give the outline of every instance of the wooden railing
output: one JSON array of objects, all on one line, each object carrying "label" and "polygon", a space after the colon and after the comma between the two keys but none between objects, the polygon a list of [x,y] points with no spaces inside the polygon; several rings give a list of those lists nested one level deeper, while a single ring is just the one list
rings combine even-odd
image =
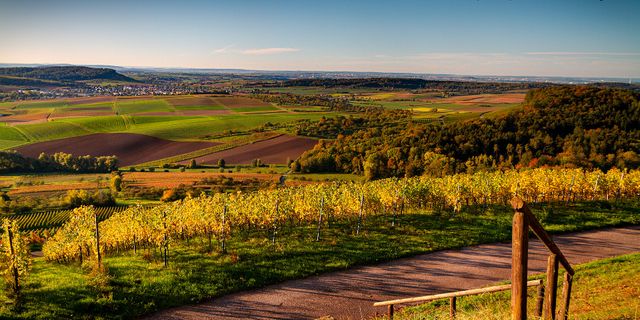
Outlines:
[{"label": "wooden railing", "polygon": [[[375,307],[384,306],[388,306],[388,313],[389,319],[393,319],[394,309],[394,305],[413,303],[422,303],[436,300],[449,298],[450,302],[450,315],[451,319],[454,319],[456,315],[456,298],[459,297],[495,292],[504,291],[511,289],[511,284],[506,285],[502,285],[483,288],[452,292],[440,294],[425,296],[391,300],[373,303]],[[534,286],[542,286],[542,280],[533,280],[526,283],[527,287]],[[541,301],[542,296],[540,296]]]},{"label": "wooden railing", "polygon": [[559,263],[566,271],[563,284],[563,306],[559,317],[564,320],[568,318],[572,280],[575,272],[566,258],[532,213],[524,201],[515,197],[511,202],[512,206],[515,211],[513,219],[512,232],[512,320],[527,320],[527,292],[526,288],[528,267],[528,248],[529,228],[540,239],[550,252],[547,265],[546,288],[544,296],[544,319],[556,320],[557,283]]},{"label": "wooden railing", "polygon": [[[450,298],[450,316],[453,320],[456,315],[456,298],[460,297],[500,291],[512,290],[512,320],[527,320],[527,287],[538,286],[536,304],[534,312],[536,318],[544,317],[544,319],[556,320],[557,281],[559,263],[566,269],[563,286],[563,307],[560,313],[561,319],[566,320],[568,316],[572,279],[575,272],[566,258],[532,213],[524,201],[518,198],[514,198],[511,203],[515,211],[513,219],[512,230],[512,284],[425,296],[384,301],[374,303],[374,307],[388,306],[388,318],[393,320],[395,304],[422,303],[435,300]],[[548,257],[546,284],[546,290],[541,280],[527,281],[528,263],[528,248],[529,228],[540,239],[551,253]]]}]

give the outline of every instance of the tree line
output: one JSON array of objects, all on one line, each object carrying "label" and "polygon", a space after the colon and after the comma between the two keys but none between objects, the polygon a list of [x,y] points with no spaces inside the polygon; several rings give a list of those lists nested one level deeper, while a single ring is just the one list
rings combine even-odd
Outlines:
[{"label": "tree line", "polygon": [[325,78],[321,79],[295,79],[282,82],[275,84],[276,86],[287,87],[301,87],[310,86],[330,88],[357,88],[380,89],[407,89],[411,90],[424,89],[440,91],[453,92],[466,95],[470,94],[493,93],[501,93],[513,90],[526,90],[536,88],[542,88],[551,86],[551,84],[536,82],[483,82],[461,81],[450,81],[430,80],[411,78],[358,78],[348,79]]},{"label": "tree line", "polygon": [[302,172],[338,172],[363,174],[372,179],[386,177],[430,174],[439,176],[450,173],[525,167],[558,166],[593,168],[607,170],[613,167],[624,168],[638,168],[640,164],[640,106],[640,93],[628,90],[581,86],[560,86],[533,90],[527,94],[523,108],[500,117],[479,119],[442,125],[416,123],[409,121],[404,125],[393,124],[359,130],[350,135],[340,136],[334,141],[323,141],[318,146],[302,155],[295,165]]},{"label": "tree line", "polygon": [[252,97],[266,102],[275,103],[279,105],[308,106],[319,106],[326,107],[328,111],[361,112],[378,112],[382,111],[382,107],[376,106],[366,106],[352,105],[351,100],[355,97],[336,97],[329,95],[322,94],[312,95],[302,95],[287,93],[273,94],[260,92],[253,94]]},{"label": "tree line", "polygon": [[106,173],[114,171],[118,169],[118,160],[116,156],[101,156],[95,157],[87,155],[83,156],[76,156],[61,152],[51,155],[43,153],[36,159],[23,156],[19,153],[12,151],[0,151],[0,173],[31,172],[61,172],[84,173]]},{"label": "tree line", "polygon": [[355,116],[338,116],[330,118],[324,117],[317,121],[312,121],[307,119],[298,121],[295,128],[296,135],[307,136],[328,139],[335,139],[342,135],[350,135],[358,131],[375,127],[380,128],[397,124],[407,123],[412,117],[411,111],[405,110],[382,110],[378,112],[368,112]]}]

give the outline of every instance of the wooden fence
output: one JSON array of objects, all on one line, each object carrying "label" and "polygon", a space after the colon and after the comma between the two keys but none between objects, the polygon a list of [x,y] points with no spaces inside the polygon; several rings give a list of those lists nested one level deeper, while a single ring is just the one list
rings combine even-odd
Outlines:
[{"label": "wooden fence", "polygon": [[[527,287],[538,286],[536,304],[534,313],[536,318],[544,317],[544,319],[556,320],[557,281],[559,264],[563,266],[566,271],[564,278],[562,297],[563,303],[559,318],[567,320],[569,309],[571,288],[574,271],[571,265],[563,254],[532,213],[524,201],[516,197],[510,202],[515,210],[512,227],[512,284],[504,285],[425,296],[384,301],[374,303],[374,306],[388,306],[388,318],[393,320],[395,304],[422,303],[435,300],[450,298],[450,318],[454,319],[456,315],[456,298],[460,297],[507,290],[512,289],[512,320],[527,320]],[[529,229],[540,239],[551,253],[548,257],[546,284],[546,291],[542,280],[527,281],[528,263],[528,251]]]},{"label": "wooden fence", "polygon": [[566,271],[563,284],[562,309],[560,313],[560,319],[568,319],[572,280],[575,272],[571,265],[558,247],[535,217],[525,202],[517,197],[510,202],[515,210],[513,219],[512,232],[512,320],[527,320],[527,292],[526,288],[528,265],[528,250],[529,228],[539,238],[550,252],[548,259],[546,277],[546,287],[544,295],[544,319],[556,320],[557,281],[559,264],[561,264]]}]

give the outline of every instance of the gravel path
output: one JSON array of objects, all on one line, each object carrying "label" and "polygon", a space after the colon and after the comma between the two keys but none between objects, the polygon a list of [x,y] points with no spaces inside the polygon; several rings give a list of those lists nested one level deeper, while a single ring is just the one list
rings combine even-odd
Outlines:
[{"label": "gravel path", "polygon": [[[475,288],[510,279],[511,246],[509,242],[468,247],[458,250],[446,250],[388,262],[373,266],[359,267],[344,271],[330,273],[299,280],[293,280],[259,289],[229,295],[196,305],[178,307],[150,315],[147,319],[311,319],[329,315],[337,319],[366,319],[378,313],[385,313],[385,308],[372,308],[372,302],[384,300]],[[553,238],[573,265],[599,259],[640,251],[640,226],[633,226],[559,235]],[[531,274],[544,272],[547,252],[537,239],[530,242],[529,270]]]}]

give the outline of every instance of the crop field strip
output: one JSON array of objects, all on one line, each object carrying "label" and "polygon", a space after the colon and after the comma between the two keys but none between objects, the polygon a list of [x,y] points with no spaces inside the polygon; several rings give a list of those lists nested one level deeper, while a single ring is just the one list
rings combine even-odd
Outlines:
[{"label": "crop field strip", "polygon": [[250,136],[234,139],[223,144],[206,148],[183,154],[175,156],[143,163],[135,166],[145,167],[143,166],[161,166],[165,164],[177,163],[208,155],[241,146],[270,139],[282,135],[279,133],[272,132],[259,137]]}]

